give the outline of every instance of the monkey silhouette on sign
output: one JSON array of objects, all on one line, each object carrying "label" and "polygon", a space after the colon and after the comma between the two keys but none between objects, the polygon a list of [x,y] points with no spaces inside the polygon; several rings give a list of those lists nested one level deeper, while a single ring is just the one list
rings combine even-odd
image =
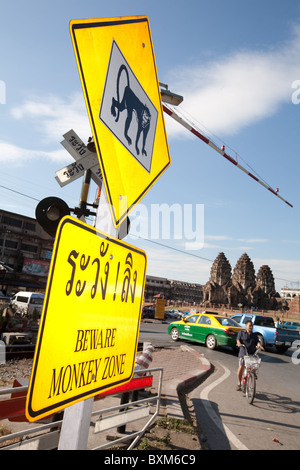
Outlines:
[{"label": "monkey silhouette on sign", "polygon": [[[138,126],[135,142],[135,147],[137,155],[139,155],[140,151],[138,147],[138,143],[142,133],[142,154],[147,156],[147,153],[145,149],[146,141],[150,126],[151,115],[147,106],[143,104],[131,89],[129,79],[129,74],[126,67],[123,63],[119,68],[116,85],[117,91],[117,101],[114,97],[112,98],[111,113],[116,118],[114,122],[118,122],[120,116],[120,112],[127,110],[127,115],[124,128],[124,135],[129,145],[133,144],[131,139],[128,134],[128,131],[132,121],[133,116],[133,112],[135,112]],[[122,101],[120,101],[120,79],[122,72],[125,72],[127,80],[127,84],[125,87]]]}]

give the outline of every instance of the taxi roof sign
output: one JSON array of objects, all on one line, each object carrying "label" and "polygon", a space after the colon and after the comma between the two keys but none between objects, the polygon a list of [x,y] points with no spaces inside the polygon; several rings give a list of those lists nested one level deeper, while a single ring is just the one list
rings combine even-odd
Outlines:
[{"label": "taxi roof sign", "polygon": [[60,223],[57,232],[48,281],[26,404],[26,415],[29,421],[35,421],[75,403],[130,381],[133,375],[137,348],[146,272],[146,256],[144,252],[121,241],[113,238],[74,218],[67,216]]},{"label": "taxi roof sign", "polygon": [[74,20],[70,21],[70,30],[79,72],[95,143],[114,223],[117,228],[170,164],[170,158],[153,47],[148,16],[135,16],[117,18]]}]

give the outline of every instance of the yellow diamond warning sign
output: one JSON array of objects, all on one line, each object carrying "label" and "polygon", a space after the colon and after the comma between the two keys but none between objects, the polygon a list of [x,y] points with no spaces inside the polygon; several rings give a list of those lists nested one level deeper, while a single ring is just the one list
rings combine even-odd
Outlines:
[{"label": "yellow diamond warning sign", "polygon": [[114,223],[117,228],[128,214],[170,165],[170,159],[154,53],[150,30],[149,19],[145,16],[81,20],[71,20],[70,27],[72,40],[96,148]]}]

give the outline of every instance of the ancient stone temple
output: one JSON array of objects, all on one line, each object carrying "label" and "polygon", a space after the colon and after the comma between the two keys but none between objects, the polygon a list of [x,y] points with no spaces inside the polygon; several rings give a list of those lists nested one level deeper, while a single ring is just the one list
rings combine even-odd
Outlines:
[{"label": "ancient stone temple", "polygon": [[231,284],[231,265],[222,251],[217,257],[213,263],[211,269],[210,278],[204,287],[204,301],[212,303],[228,304],[228,299],[227,292]]},{"label": "ancient stone temple", "polygon": [[256,286],[255,293],[256,301],[257,305],[261,308],[271,309],[275,309],[277,305],[277,301],[276,300],[279,296],[275,289],[275,283],[273,275],[271,270],[268,265],[262,265],[259,270],[256,277]]},{"label": "ancient stone temple", "polygon": [[230,288],[228,293],[229,297],[229,305],[236,305],[240,304],[250,306],[254,304],[253,292],[256,286],[255,272],[253,264],[247,253],[244,253],[238,260],[235,267],[233,271],[232,281],[232,285]]},{"label": "ancient stone temple", "polygon": [[264,265],[262,266],[261,266],[257,274],[256,279],[256,287],[261,289],[264,293],[271,296],[276,294],[274,278],[271,270],[269,266],[268,265]]},{"label": "ancient stone temple", "polygon": [[240,305],[250,307],[255,307],[269,309],[276,308],[277,303],[276,298],[280,296],[275,292],[275,283],[271,269],[266,265],[261,266],[256,277],[254,266],[247,253],[243,253],[237,262],[232,274],[231,265],[222,251],[214,261],[212,266],[209,280],[205,285],[203,289],[204,301],[211,304],[222,304],[230,306],[236,306]]},{"label": "ancient stone temple", "polygon": [[256,285],[255,272],[253,264],[247,253],[244,253],[238,260],[235,267],[233,271],[232,281],[233,285],[235,285],[242,291],[246,293],[249,288],[254,289]]}]

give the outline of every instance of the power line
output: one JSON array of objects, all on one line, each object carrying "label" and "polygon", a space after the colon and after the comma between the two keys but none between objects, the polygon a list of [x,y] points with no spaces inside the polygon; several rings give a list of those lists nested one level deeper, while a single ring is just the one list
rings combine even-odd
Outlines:
[{"label": "power line", "polygon": [[39,202],[40,200],[20,192],[7,187],[2,185],[0,185],[0,187],[7,190],[23,196],[28,198]]},{"label": "power line", "polygon": [[[214,262],[214,260],[202,257],[198,255],[167,245],[160,243],[156,241],[133,234],[130,236],[134,236],[139,239],[144,240],[162,247],[181,253],[190,256],[206,261],[210,262]],[[0,185],[1,188],[5,189],[20,195],[39,202],[40,200],[20,192],[4,186]],[[291,283],[298,282],[275,277],[273,278],[275,279]]]},{"label": "power line", "polygon": [[198,258],[206,261],[212,262],[215,260],[208,259],[192,253],[178,249],[174,247],[157,242],[147,238],[141,237],[137,235],[133,234],[130,234],[137,238],[141,239],[163,247],[166,248],[176,251],[180,253]]},{"label": "power line", "polygon": [[[165,248],[167,248],[189,256],[191,256],[210,262],[214,262],[214,260],[208,259],[192,253],[175,248],[168,245],[163,244],[152,240],[147,238],[144,238],[136,235],[132,235],[140,239],[156,244]],[[291,283],[294,283],[298,281],[293,281],[276,277],[274,275],[274,280],[279,280]]]}]

